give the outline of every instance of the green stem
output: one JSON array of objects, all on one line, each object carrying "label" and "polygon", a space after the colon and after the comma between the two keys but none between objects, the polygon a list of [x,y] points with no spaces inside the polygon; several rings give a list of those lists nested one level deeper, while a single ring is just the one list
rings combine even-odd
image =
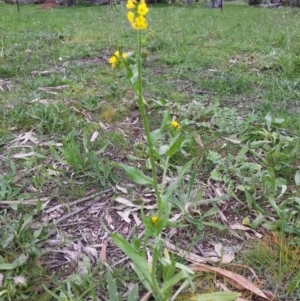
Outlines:
[{"label": "green stem", "polygon": [[152,258],[151,275],[152,283],[154,292],[159,295],[159,296],[161,300],[164,296],[163,293],[160,289],[157,282],[156,275],[156,269],[158,258],[158,253],[159,249],[157,248],[158,242],[157,243],[157,238],[155,238],[154,246],[153,251]]},{"label": "green stem", "polygon": [[[152,172],[153,183],[153,187],[155,191],[157,197],[158,207],[158,220],[162,220],[163,211],[162,200],[158,185],[156,169],[153,143],[150,136],[150,131],[147,118],[142,92],[142,87],[141,64],[141,31],[139,31],[139,43],[137,60],[138,64],[138,88],[137,92],[138,96],[138,103],[141,116],[143,123],[148,144],[149,148],[149,153]],[[158,295],[161,300],[163,297],[163,293],[160,289],[157,281],[156,274],[156,268],[158,260],[158,250],[157,246],[158,242],[157,243],[158,236],[153,239],[155,239],[152,258],[151,275],[152,282],[154,293]]]},{"label": "green stem", "polygon": [[155,159],[153,143],[150,137],[150,132],[146,113],[145,108],[145,106],[142,93],[142,87],[141,64],[141,31],[139,31],[139,40],[138,55],[137,59],[138,65],[138,102],[141,116],[145,130],[145,133],[147,140],[149,148],[150,163],[151,163],[153,182],[153,188],[154,188],[158,203],[158,220],[162,219],[163,209],[161,195],[159,190],[158,187],[157,175],[156,170]]}]

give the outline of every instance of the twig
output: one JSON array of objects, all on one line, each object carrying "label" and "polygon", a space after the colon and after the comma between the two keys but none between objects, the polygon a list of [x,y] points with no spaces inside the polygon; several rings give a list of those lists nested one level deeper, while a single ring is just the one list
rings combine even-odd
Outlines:
[{"label": "twig", "polygon": [[27,205],[36,205],[36,204],[39,200],[41,201],[45,201],[49,199],[49,197],[45,197],[43,198],[32,199],[24,200],[18,200],[4,201],[0,201],[0,205],[20,205],[18,204]]},{"label": "twig", "polygon": [[202,94],[211,94],[215,95],[218,93],[216,92],[204,90],[190,90],[190,92]]},{"label": "twig", "polygon": [[62,207],[72,206],[78,204],[82,202],[84,202],[101,195],[104,193],[110,192],[113,190],[110,188],[96,193],[92,195],[77,200],[67,204],[60,204],[48,209],[48,210],[44,211],[47,213],[50,213],[61,208]]},{"label": "twig", "polygon": [[19,2],[20,1],[16,0],[17,8],[19,13],[20,13]]},{"label": "twig", "polygon": [[[58,219],[54,222],[54,225],[57,225],[62,222],[68,219],[73,216],[78,214],[83,211],[89,208],[100,200],[102,198],[97,198],[89,204],[84,207],[80,208],[77,209],[69,213]],[[107,202],[102,203],[103,205],[103,206],[109,201],[105,201]]]}]

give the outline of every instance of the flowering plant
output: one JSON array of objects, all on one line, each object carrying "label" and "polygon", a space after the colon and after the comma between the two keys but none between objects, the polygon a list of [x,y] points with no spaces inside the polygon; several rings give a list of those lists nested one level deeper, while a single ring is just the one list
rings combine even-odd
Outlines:
[{"label": "flowering plant", "polygon": [[[146,17],[149,10],[144,0],[128,0],[126,6],[128,10],[127,18],[132,28],[138,31],[139,40],[137,52],[121,53],[118,49],[109,60],[109,62],[113,68],[121,65],[125,67],[127,78],[130,85],[136,94],[141,117],[143,123],[147,144],[145,147],[148,157],[147,164],[153,175],[150,177],[137,168],[122,164],[118,165],[127,173],[128,177],[138,184],[151,186],[155,192],[157,203],[157,212],[151,216],[146,216],[142,213],[145,230],[144,236],[140,239],[134,236],[131,243],[119,234],[116,233],[112,234],[112,238],[115,243],[132,261],[136,272],[141,282],[147,290],[151,291],[155,299],[160,301],[169,300],[174,300],[181,290],[189,284],[192,284],[191,279],[192,271],[186,267],[176,263],[173,256],[170,256],[166,248],[163,252],[163,242],[161,238],[162,231],[168,226],[171,210],[170,197],[185,173],[194,161],[192,160],[179,169],[177,179],[172,184],[167,187],[166,182],[166,176],[169,169],[169,160],[176,153],[182,149],[184,142],[181,137],[181,125],[175,120],[171,120],[169,108],[164,112],[160,128],[150,132],[146,111],[146,107],[147,103],[143,97],[142,88],[142,31],[148,28],[148,25]],[[151,241],[151,253],[152,261],[148,264],[146,255],[149,241]],[[162,178],[160,184],[157,175],[157,167],[158,161],[163,172]],[[175,294],[172,290],[177,283],[183,280],[183,283]],[[158,271],[158,264],[162,269],[163,275],[161,280]],[[169,138],[167,143],[160,144],[164,139],[166,133]],[[176,266],[180,270],[176,275]]]}]

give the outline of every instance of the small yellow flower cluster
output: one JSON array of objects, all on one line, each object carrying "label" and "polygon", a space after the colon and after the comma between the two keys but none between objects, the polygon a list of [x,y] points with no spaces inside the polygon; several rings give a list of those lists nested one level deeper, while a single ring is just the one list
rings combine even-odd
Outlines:
[{"label": "small yellow flower cluster", "polygon": [[132,27],[137,30],[142,30],[147,28],[148,24],[146,20],[146,13],[147,15],[149,9],[148,8],[146,4],[145,0],[140,0],[139,2],[136,0],[128,0],[126,7],[130,10],[127,15],[127,17]]},{"label": "small yellow flower cluster", "polygon": [[158,222],[158,217],[156,216],[152,216],[151,218],[152,224],[154,224],[156,226]]},{"label": "small yellow flower cluster", "polygon": [[179,123],[177,121],[173,120],[171,122],[171,126],[175,129],[181,129],[181,127]]},{"label": "small yellow flower cluster", "polygon": [[121,57],[121,55],[119,50],[115,52],[113,56],[109,59],[109,63],[111,64],[112,68],[115,68],[116,66],[122,59],[125,60],[127,56],[127,53],[123,53]]}]

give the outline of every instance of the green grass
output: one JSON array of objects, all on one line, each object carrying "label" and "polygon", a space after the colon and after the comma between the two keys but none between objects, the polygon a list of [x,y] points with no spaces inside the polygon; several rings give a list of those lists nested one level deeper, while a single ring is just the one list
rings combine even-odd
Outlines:
[{"label": "green grass", "polygon": [[[240,3],[226,3],[223,11],[204,8],[203,3],[193,3],[192,8],[162,5],[151,6],[148,20],[149,28],[145,33],[144,52],[148,55],[143,64],[143,80],[145,97],[149,102],[148,113],[151,129],[156,129],[161,123],[162,110],[150,100],[167,99],[171,112],[183,126],[183,132],[188,140],[184,153],[179,153],[170,161],[174,165],[182,165],[193,157],[197,158],[197,177],[206,183],[209,178],[231,187],[239,201],[247,206],[232,210],[244,216],[254,212],[252,222],[259,212],[269,211],[269,217],[264,213],[258,227],[267,224],[268,229],[288,232],[299,237],[299,186],[295,186],[294,177],[299,165],[300,107],[299,103],[300,89],[300,58],[299,13],[297,9],[255,9]],[[124,73],[111,69],[107,61],[117,48],[125,53],[134,50],[138,38],[127,23],[125,6],[80,6],[43,10],[36,5],[21,6],[21,12],[17,13],[16,6],[0,3],[0,151],[0,201],[37,199],[51,196],[51,202],[63,204],[85,197],[89,192],[128,182],[112,162],[123,162],[132,156],[140,157],[138,162],[143,166],[143,152],[138,153],[133,146],[143,139],[140,122],[135,123],[136,102],[134,92],[125,84]],[[26,236],[30,242],[20,247],[24,235],[17,223],[31,211],[27,205],[12,206],[16,213],[6,206],[0,210],[4,239],[0,239],[0,263],[10,263],[21,254],[29,254],[32,249],[43,249],[41,241],[34,241],[32,228],[26,226]],[[30,300],[37,300],[34,289],[36,285],[35,276],[40,273],[45,285],[58,295],[57,286],[62,293],[66,288],[59,286],[60,280],[53,281],[52,272],[38,267],[32,268],[37,260],[43,262],[47,256],[42,251],[30,256],[23,266],[5,273],[5,288],[12,289],[0,301],[28,296]],[[293,270],[293,279],[286,285],[290,262],[282,260],[282,271],[268,271],[268,275],[260,274],[264,278],[271,277],[269,286],[278,285],[279,297],[299,297],[299,275]],[[263,271],[264,266],[273,266],[271,259],[260,255],[260,247],[255,247],[243,260]],[[127,264],[113,272],[120,290],[125,291],[122,282],[136,281]],[[47,229],[54,235],[69,236],[64,229],[53,230],[52,223],[42,226],[41,203],[34,204],[34,220],[40,223],[40,229]],[[252,150],[257,154],[238,155],[242,147],[223,138],[240,141],[242,145],[268,140],[262,148]],[[27,287],[14,290],[12,276],[23,275],[27,280]],[[31,131],[37,143],[16,141],[20,134]],[[90,279],[84,278],[86,288],[97,287],[98,278],[94,275]],[[261,165],[262,173],[252,174],[255,162]],[[270,195],[277,197],[276,202],[280,210],[270,205]],[[272,124],[269,129],[265,117],[269,112],[272,117]],[[287,186],[287,191],[282,197],[280,182]],[[90,140],[95,130],[100,135],[94,142]],[[202,138],[203,147],[196,140],[195,133]],[[62,273],[61,278],[68,278],[72,273]],[[30,157],[17,156],[34,151]],[[220,154],[221,159],[217,159],[210,151]],[[266,137],[259,133],[263,128],[267,131]],[[42,231],[42,242],[49,237]],[[83,293],[80,289],[75,293],[78,298]],[[86,149],[95,156],[88,157]],[[16,233],[8,241],[9,233]],[[241,187],[250,193],[246,196]],[[100,291],[106,289],[102,282]],[[250,197],[257,198],[257,205]],[[40,75],[41,70],[50,72]],[[280,124],[277,119],[284,119]]]}]

